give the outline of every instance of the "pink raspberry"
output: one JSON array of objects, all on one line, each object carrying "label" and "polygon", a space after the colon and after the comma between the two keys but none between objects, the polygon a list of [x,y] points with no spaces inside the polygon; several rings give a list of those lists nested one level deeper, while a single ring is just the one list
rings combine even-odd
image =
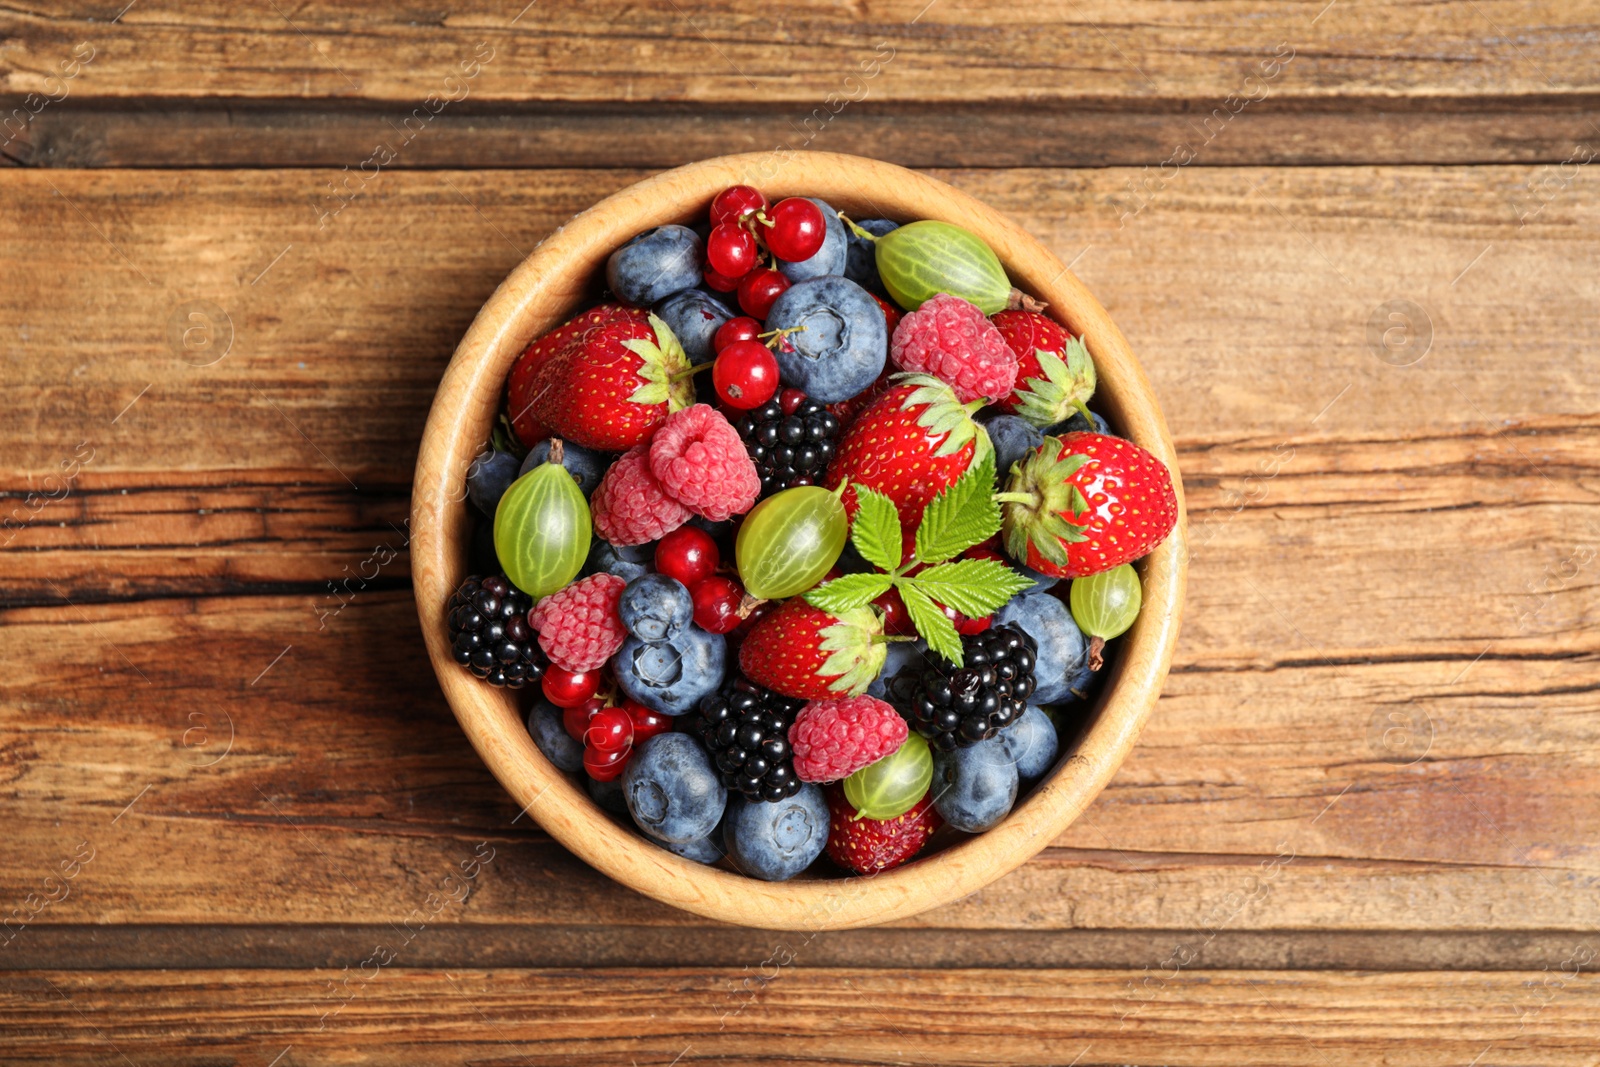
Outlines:
[{"label": "pink raspberry", "polygon": [[893,333],[890,349],[891,362],[902,370],[933,375],[950,384],[962,402],[967,403],[982,398],[994,401],[1011,395],[1020,364],[1001,333],[975,305],[954,295],[938,294],[923,303],[920,309],[905,315]]},{"label": "pink raspberry", "polygon": [[614,462],[606,472],[590,501],[593,525],[598,534],[615,546],[633,546],[653,541],[684,524],[692,514],[686,507],[668,495],[649,469],[648,442],[634,447]]},{"label": "pink raspberry", "polygon": [[761,484],[757,470],[736,430],[720,412],[705,404],[698,404],[668,415],[655,432],[649,447],[649,468],[669,495],[698,515],[720,522],[750,509],[759,495]]},{"label": "pink raspberry", "polygon": [[621,647],[627,634],[616,608],[627,581],[616,575],[600,573],[578,581],[541,600],[529,614],[529,622],[539,633],[539,644],[553,664],[565,670],[579,672],[599,669]]},{"label": "pink raspberry", "polygon": [[871,696],[812,701],[800,710],[789,732],[795,772],[802,781],[813,782],[837,781],[896,751],[908,735],[906,722],[889,703]]}]

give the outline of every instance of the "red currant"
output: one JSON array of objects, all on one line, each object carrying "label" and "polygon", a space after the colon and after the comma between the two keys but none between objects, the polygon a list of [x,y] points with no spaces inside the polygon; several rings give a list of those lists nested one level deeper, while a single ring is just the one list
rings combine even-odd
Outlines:
[{"label": "red currant", "polygon": [[632,746],[634,739],[634,728],[632,719],[625,709],[614,707],[599,709],[590,720],[584,738],[587,746],[603,753],[623,751]]},{"label": "red currant", "polygon": [[605,706],[605,699],[595,696],[575,707],[563,709],[563,724],[568,734],[576,741],[582,743],[590,721],[597,712]]},{"label": "red currant", "polygon": [[756,341],[762,330],[762,323],[748,316],[737,316],[726,321],[715,333],[713,339],[713,351],[719,353],[725,348],[738,341]]},{"label": "red currant", "polygon": [[599,687],[601,676],[600,671],[570,672],[551,664],[546,670],[541,681],[542,692],[552,704],[562,708],[573,708],[583,704],[593,696]]},{"label": "red currant", "polygon": [[745,313],[763,321],[776,300],[791,284],[789,279],[775,269],[768,268],[753,270],[738,282],[738,302]]},{"label": "red currant", "polygon": [[790,197],[778,202],[769,213],[770,225],[765,228],[766,245],[778,258],[791,262],[805,261],[819,251],[826,239],[826,224],[822,211],[810,200],[800,197]]},{"label": "red currant", "polygon": [[703,272],[703,277],[706,284],[715,291],[727,293],[735,291],[739,287],[740,277],[728,277],[708,267]]},{"label": "red currant", "polygon": [[706,531],[694,526],[685,525],[663,536],[657,545],[655,552],[655,564],[657,572],[677,580],[690,589],[713,574],[720,561],[720,553],[714,540]]},{"label": "red currant", "polygon": [[672,717],[653,711],[635,703],[629,702],[622,706],[628,712],[633,724],[635,746],[649,738],[672,730],[674,721]]},{"label": "red currant", "polygon": [[625,748],[619,751],[609,752],[602,752],[590,746],[585,748],[583,762],[585,770],[592,779],[599,782],[609,782],[620,776],[625,769],[627,760],[631,754],[631,748]]},{"label": "red currant", "polygon": [[714,226],[727,221],[736,221],[749,213],[765,209],[768,205],[768,200],[759,190],[747,185],[737,185],[725,189],[713,199],[710,210],[710,218]]},{"label": "red currant", "polygon": [[729,221],[718,224],[711,232],[705,244],[706,261],[711,269],[727,277],[741,277],[756,266],[758,261],[758,246],[753,234],[736,222]]},{"label": "red currant", "polygon": [[900,636],[916,634],[916,632],[900,594],[896,589],[891,589],[871,602],[882,612],[884,629],[887,634]]},{"label": "red currant", "polygon": [[780,405],[785,416],[793,415],[800,405],[808,399],[807,395],[800,390],[791,388],[785,388],[780,395]]},{"label": "red currant", "polygon": [[712,576],[691,588],[694,607],[693,617],[696,625],[710,633],[725,634],[736,628],[743,620],[738,611],[745,597],[745,590],[736,582],[723,576]]},{"label": "red currant", "polygon": [[992,620],[992,616],[987,616],[975,619],[968,617],[951,607],[944,605],[938,605],[960,635],[969,635],[979,633],[988,629]]},{"label": "red currant", "polygon": [[761,406],[771,399],[779,384],[779,367],[771,351],[761,341],[737,341],[718,353],[713,369],[713,383],[717,393],[728,405],[741,410],[748,410]]}]

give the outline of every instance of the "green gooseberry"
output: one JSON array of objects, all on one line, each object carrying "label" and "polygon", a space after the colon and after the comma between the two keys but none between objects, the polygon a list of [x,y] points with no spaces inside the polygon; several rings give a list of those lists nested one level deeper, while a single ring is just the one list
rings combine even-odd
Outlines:
[{"label": "green gooseberry", "polygon": [[575,580],[585,561],[591,544],[591,517],[589,505],[572,476],[561,463],[562,454],[559,440],[552,446],[549,460],[518,478],[505,492],[496,509],[493,532],[496,555],[511,584],[538,600],[561,589]]},{"label": "green gooseberry", "polygon": [[758,599],[781,599],[797,595],[814,587],[836,563],[847,543],[849,523],[838,493],[816,486],[801,486],[782,491],[761,502],[745,517],[736,539],[735,552],[738,570],[747,592]]},{"label": "green gooseberry", "polygon": [[896,751],[855,772],[844,780],[843,788],[846,798],[862,817],[880,820],[894,818],[909,811],[926,796],[933,777],[933,761],[929,744],[919,733],[911,732]]}]

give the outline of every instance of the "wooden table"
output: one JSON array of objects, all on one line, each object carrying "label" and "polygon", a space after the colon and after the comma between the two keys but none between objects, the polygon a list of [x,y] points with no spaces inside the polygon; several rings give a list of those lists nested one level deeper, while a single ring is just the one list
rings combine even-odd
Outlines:
[{"label": "wooden table", "polygon": [[[1600,177],[1600,5],[1546,0],[1157,3],[571,4],[464,0],[450,9],[401,4],[44,0],[0,9],[5,170],[0,171],[0,337],[3,341],[0,807],[0,1059],[9,1064],[383,1064],[1596,1064],[1600,1057],[1600,751],[1596,464],[1600,457]],[[411,464],[434,387],[457,339],[498,280],[561,220],[646,173],[703,156],[783,145],[864,153],[927,169],[1010,213],[1053,246],[1116,315],[1155,383],[1182,452],[1195,544],[1184,634],[1164,697],[1132,758],[1087,815],[1032,863],[961,903],[887,928],[820,935],[763,933],[701,922],[608,883],[527,825],[460,735],[422,654],[404,554]]]}]

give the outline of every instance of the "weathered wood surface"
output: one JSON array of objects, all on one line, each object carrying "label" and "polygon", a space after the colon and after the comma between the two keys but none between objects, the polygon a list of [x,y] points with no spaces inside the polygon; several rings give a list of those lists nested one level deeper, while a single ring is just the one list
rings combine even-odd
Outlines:
[{"label": "weathered wood surface", "polygon": [[[952,171],[947,177],[1016,215],[1051,242],[1110,306],[1151,372],[1181,446],[1195,529],[1189,620],[1162,706],[1125,769],[1086,817],[1036,864],[914,928],[1210,930],[1586,930],[1597,922],[1593,582],[1595,384],[1582,355],[1594,346],[1594,298],[1572,267],[1594,261],[1596,194],[1579,181],[1520,226],[1503,197],[1537,168],[1189,170],[1117,228],[1124,173]],[[322,229],[302,198],[327,172],[11,173],[0,179],[21,209],[0,217],[15,287],[1,308],[18,386],[38,400],[4,425],[8,488],[24,493],[87,439],[95,451],[64,499],[45,504],[5,553],[8,794],[19,816],[0,845],[7,898],[20,900],[77,841],[105,842],[107,861],[39,923],[322,923],[399,921],[479,839],[504,851],[494,879],[441,923],[690,923],[690,919],[616,889],[524,827],[461,737],[424,667],[404,570],[405,484],[432,387],[460,330],[507,266],[564,217],[633,175],[606,172],[390,174]],[[1412,367],[1381,362],[1367,342],[1371,309],[1400,293],[1432,309],[1432,349]],[[170,309],[196,298],[230,309],[236,346],[216,364],[168,345]],[[207,768],[224,722],[238,733],[226,758]],[[1258,865],[1291,854],[1266,882]]]},{"label": "weathered wood surface", "polygon": [[317,971],[26,971],[0,976],[0,1028],[8,1034],[7,1063],[60,1065],[151,1062],[178,1065],[249,1063],[408,1065],[423,1062],[668,1065],[699,1060],[728,1064],[896,1064],[1117,1065],[1154,1063],[1225,1067],[1279,1067],[1378,1062],[1403,1067],[1459,1067],[1470,1062],[1547,1067],[1590,1067],[1600,1032],[1596,985],[1550,973],[1431,972],[1370,975],[1312,972],[1167,973],[1156,983],[1130,971],[871,971],[754,965],[745,970],[558,971],[406,970],[401,938],[391,936],[348,968]]}]

